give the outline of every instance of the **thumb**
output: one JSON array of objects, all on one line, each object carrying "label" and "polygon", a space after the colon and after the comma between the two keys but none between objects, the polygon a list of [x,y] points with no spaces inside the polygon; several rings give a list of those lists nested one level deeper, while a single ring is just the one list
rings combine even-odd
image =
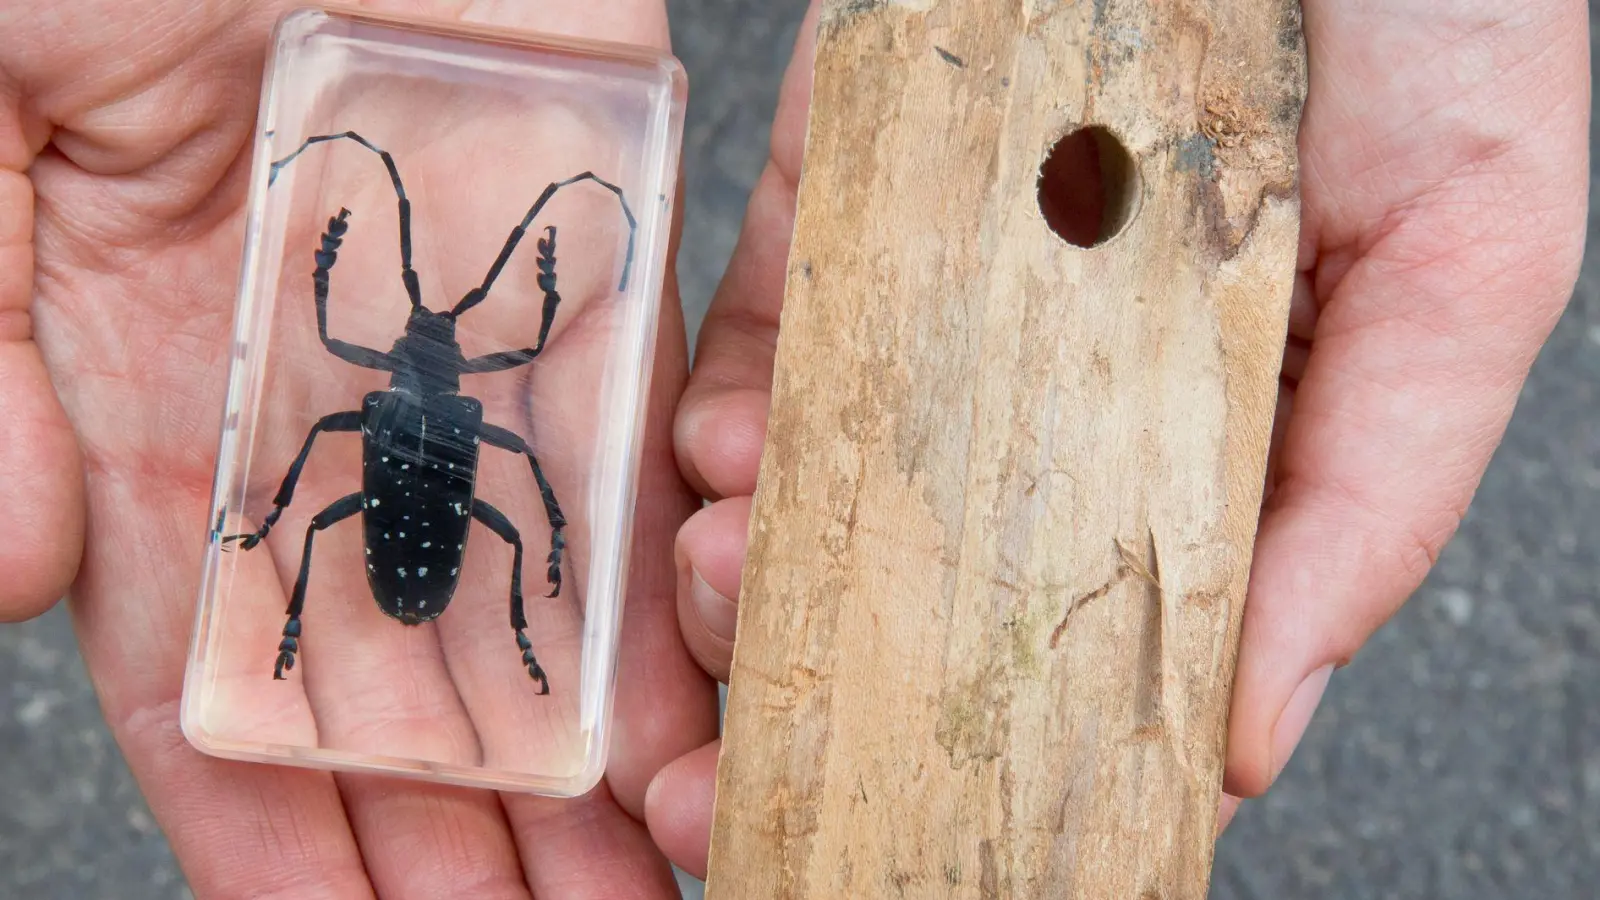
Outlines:
[{"label": "thumb", "polygon": [[[25,171],[34,153],[23,144],[19,122],[5,128],[5,111],[0,114],[0,149],[0,511],[0,574],[0,621],[19,621],[38,615],[62,596],[74,579],[81,555],[85,524],[84,492],[81,457],[76,437],[49,378],[33,335],[30,309],[34,275],[34,191]],[[17,110],[0,93],[0,110]]]}]

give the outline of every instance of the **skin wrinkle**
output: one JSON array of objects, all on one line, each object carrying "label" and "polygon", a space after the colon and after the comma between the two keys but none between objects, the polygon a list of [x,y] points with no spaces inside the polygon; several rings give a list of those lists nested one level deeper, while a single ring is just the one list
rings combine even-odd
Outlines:
[{"label": "skin wrinkle", "polygon": [[[76,257],[70,262],[112,276],[177,246],[214,240],[219,226],[233,216],[244,196],[249,161],[238,156],[249,144],[250,129],[242,126],[227,130],[201,129],[178,145],[158,163],[134,173],[87,185],[69,159],[57,152],[46,153],[34,167],[34,178],[47,190],[64,181],[71,181],[75,190],[91,192],[91,197],[75,197],[72,202],[50,208],[50,223],[65,232],[63,240],[90,252],[89,257]],[[109,208],[120,211],[114,215],[84,216],[85,212]],[[237,257],[236,237],[219,254]],[[189,185],[196,176],[202,188]],[[139,245],[137,255],[130,245]]]},{"label": "skin wrinkle", "polygon": [[[33,326],[31,314],[27,309],[0,309],[0,344],[10,343],[18,344],[30,341],[33,334]],[[0,257],[0,265],[4,265],[4,260]]]},{"label": "skin wrinkle", "polygon": [[0,337],[0,344],[12,343],[19,344],[29,341],[33,335],[31,314],[28,308],[32,299],[34,200],[31,182],[21,173],[0,169],[0,273]]},{"label": "skin wrinkle", "polygon": [[4,56],[0,54],[0,171],[19,174],[25,172],[36,155],[47,143],[51,135],[51,124],[32,107],[21,81],[12,74]]},{"label": "skin wrinkle", "polygon": [[511,840],[483,840],[482,833],[503,834],[506,826],[503,808],[495,796],[465,789],[426,785],[420,787],[398,780],[344,775],[336,776],[345,797],[366,795],[356,808],[366,807],[377,820],[396,813],[416,812],[416,819],[427,823],[427,828],[398,838],[390,849],[401,862],[392,872],[381,865],[374,867],[374,875],[389,882],[377,885],[382,896],[400,895],[405,889],[426,897],[450,895],[491,898],[526,898],[531,897],[521,875],[515,875],[515,848]]}]

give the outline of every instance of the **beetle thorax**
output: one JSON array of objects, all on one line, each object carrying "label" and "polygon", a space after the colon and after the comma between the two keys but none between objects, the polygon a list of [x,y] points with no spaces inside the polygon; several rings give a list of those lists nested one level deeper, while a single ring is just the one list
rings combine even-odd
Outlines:
[{"label": "beetle thorax", "polygon": [[435,313],[425,308],[415,309],[407,323],[406,334],[395,343],[390,355],[397,361],[391,377],[391,388],[411,391],[420,395],[437,394],[453,394],[459,392],[459,376],[465,364],[463,353],[455,337],[455,317],[448,313]]}]

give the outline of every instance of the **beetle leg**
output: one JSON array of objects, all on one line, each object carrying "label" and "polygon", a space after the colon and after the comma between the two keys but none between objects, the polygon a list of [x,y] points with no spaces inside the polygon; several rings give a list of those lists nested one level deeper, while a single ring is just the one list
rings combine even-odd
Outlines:
[{"label": "beetle leg", "polygon": [[331,414],[318,421],[309,432],[298,455],[290,467],[273,501],[274,507],[267,515],[258,529],[254,533],[231,535],[223,538],[224,545],[237,540],[242,549],[249,550],[261,542],[276,523],[284,510],[291,502],[297,483],[318,433],[329,432],[354,432],[360,429],[360,411],[346,411]]},{"label": "beetle leg", "polygon": [[548,678],[536,660],[531,643],[524,632],[527,627],[521,584],[521,575],[523,556],[523,544],[518,531],[500,511],[480,499],[474,499],[472,516],[514,547],[510,594],[510,617],[517,644],[522,653],[522,660],[532,678],[541,685],[539,695],[549,694]]},{"label": "beetle leg", "polygon": [[274,672],[274,680],[283,680],[285,672],[293,669],[301,630],[301,620],[308,580],[311,556],[315,533],[361,511],[361,494],[357,491],[334,502],[313,517],[307,531],[299,573],[287,610],[288,620],[283,630]]},{"label": "beetle leg", "polygon": [[[537,282],[544,296],[540,330],[537,344],[533,347],[490,354],[468,360],[462,370],[463,374],[476,374],[497,372],[527,364],[543,351],[561,299],[557,289],[555,247],[557,230],[555,226],[547,226],[545,237],[539,239],[537,265],[539,272]],[[486,295],[487,287],[481,287],[469,293],[455,309],[457,315],[479,302]],[[490,283],[522,234],[515,230],[485,284]]]},{"label": "beetle leg", "polygon": [[528,460],[537,483],[551,529],[551,549],[548,559],[547,578],[554,589],[546,597],[553,598],[559,595],[562,581],[561,574],[562,555],[565,548],[564,528],[567,524],[553,491],[529,445],[520,435],[486,422],[480,425],[481,438],[492,446],[524,455]]},{"label": "beetle leg", "polygon": [[327,323],[327,305],[331,270],[337,259],[337,250],[348,227],[346,220],[350,213],[342,208],[339,215],[329,219],[328,227],[321,237],[321,248],[315,253],[316,267],[313,273],[315,306],[320,338],[330,353],[350,364],[388,372],[392,367],[387,353],[329,337]]}]

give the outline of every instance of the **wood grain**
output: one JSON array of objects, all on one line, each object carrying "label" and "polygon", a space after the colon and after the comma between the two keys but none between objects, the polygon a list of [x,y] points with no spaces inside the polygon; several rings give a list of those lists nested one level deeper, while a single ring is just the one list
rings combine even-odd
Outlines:
[{"label": "wood grain", "polygon": [[[906,897],[1203,898],[1207,890],[1235,649],[1261,495],[1297,249],[1296,131],[1306,82],[1298,5],[1284,0],[1007,0],[826,0],[819,27],[814,97],[776,366],[773,403],[751,531],[719,781],[708,896],[717,900]],[[1047,228],[1036,197],[1040,166],[1057,138],[1086,122],[1106,126],[1131,152],[1139,178],[1131,224],[1095,249],[1071,247]]]}]

